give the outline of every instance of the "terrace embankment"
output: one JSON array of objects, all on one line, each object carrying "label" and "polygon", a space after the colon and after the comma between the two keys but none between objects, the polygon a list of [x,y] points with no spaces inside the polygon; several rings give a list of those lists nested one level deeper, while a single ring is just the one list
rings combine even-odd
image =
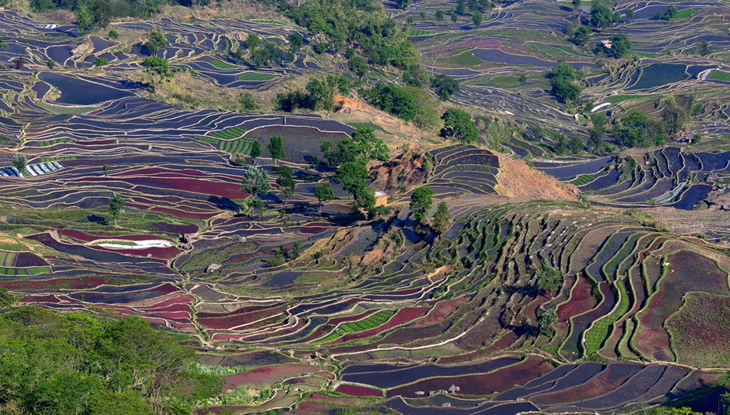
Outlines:
[{"label": "terrace embankment", "polygon": [[570,184],[561,183],[552,177],[530,167],[523,160],[514,160],[495,152],[493,153],[498,156],[500,165],[499,173],[497,175],[498,182],[495,188],[498,194],[522,199],[529,199],[570,200],[574,201],[578,199],[580,192],[576,187]]}]

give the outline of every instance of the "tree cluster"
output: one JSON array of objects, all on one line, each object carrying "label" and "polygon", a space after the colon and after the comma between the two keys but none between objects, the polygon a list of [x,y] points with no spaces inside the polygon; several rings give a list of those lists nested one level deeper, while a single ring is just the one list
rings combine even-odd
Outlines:
[{"label": "tree cluster", "polygon": [[351,137],[347,137],[339,141],[335,144],[329,141],[324,141],[321,145],[320,149],[324,155],[330,166],[337,167],[350,162],[358,162],[364,165],[371,160],[387,161],[389,154],[388,149],[382,140],[375,135],[373,129],[361,127],[352,132]]},{"label": "tree cluster", "polygon": [[291,91],[287,93],[278,93],[275,98],[276,107],[280,110],[287,112],[291,112],[297,109],[320,110],[332,111],[335,106],[335,96],[338,94],[345,94],[349,93],[349,81],[345,76],[341,75],[329,75],[323,79],[316,78],[307,83],[304,91],[300,90]]},{"label": "tree cluster", "polygon": [[418,113],[418,105],[413,96],[403,88],[392,84],[378,83],[373,88],[360,90],[360,94],[370,102],[374,106],[382,110],[390,113],[404,120],[409,121],[414,119]]},{"label": "tree cluster", "polygon": [[284,2],[278,3],[296,23],[307,28],[311,36],[324,35],[328,41],[326,46],[334,52],[338,52],[348,47],[356,49],[364,56],[379,65],[390,65],[404,69],[417,60],[417,54],[407,36],[407,29],[387,16],[381,5],[371,0],[312,0],[299,7],[293,7]]},{"label": "tree cluster", "polygon": [[122,415],[181,414],[193,412],[197,405],[218,393],[222,384],[218,377],[200,372],[195,368],[199,361],[193,349],[179,345],[169,335],[151,328],[148,323],[136,317],[118,320],[79,313],[57,313],[37,307],[24,307],[0,314],[0,413],[30,414],[43,413],[93,415],[117,414]]},{"label": "tree cluster", "polygon": [[553,95],[561,102],[568,103],[579,103],[580,99],[581,87],[579,82],[580,78],[578,73],[569,65],[565,63],[560,63],[550,72],[546,76],[549,80],[552,88],[550,93]]},{"label": "tree cluster", "polygon": [[613,126],[613,133],[618,142],[624,147],[647,147],[655,145],[664,145],[668,139],[677,136],[689,120],[695,109],[696,102],[694,96],[688,95],[681,95],[674,97],[669,97],[661,102],[662,109],[659,117],[650,117],[642,112],[634,111],[629,113]]},{"label": "tree cluster", "polygon": [[469,143],[477,142],[480,138],[480,134],[471,116],[466,112],[457,108],[449,108],[441,117],[444,122],[444,126],[440,131],[440,135],[445,138],[454,139],[464,142]]}]

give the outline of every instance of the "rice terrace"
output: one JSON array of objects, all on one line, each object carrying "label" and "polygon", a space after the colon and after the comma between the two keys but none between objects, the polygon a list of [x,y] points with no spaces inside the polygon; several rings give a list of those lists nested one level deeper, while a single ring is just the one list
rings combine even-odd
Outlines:
[{"label": "rice terrace", "polygon": [[166,414],[401,414],[450,415],[587,414],[730,415],[730,2],[649,0],[296,0],[145,0],[0,0],[0,414],[106,415]]}]

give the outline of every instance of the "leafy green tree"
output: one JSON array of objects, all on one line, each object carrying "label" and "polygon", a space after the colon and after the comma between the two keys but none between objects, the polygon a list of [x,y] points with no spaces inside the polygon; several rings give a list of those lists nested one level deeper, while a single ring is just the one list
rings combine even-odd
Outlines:
[{"label": "leafy green tree", "polygon": [[483,16],[481,12],[474,12],[472,15],[472,19],[474,26],[478,28],[483,22]]},{"label": "leafy green tree", "polygon": [[170,78],[174,76],[173,72],[169,70],[169,64],[167,59],[157,57],[153,56],[154,57],[148,57],[143,59],[142,64],[146,71],[153,75],[158,75],[160,81]]},{"label": "leafy green tree", "polygon": [[284,205],[284,209],[286,209],[287,200],[294,194],[295,190],[296,184],[293,178],[293,171],[291,167],[282,165],[277,168],[277,172],[279,176],[276,181],[279,189],[283,195]]},{"label": "leafy green tree", "polygon": [[546,76],[549,80],[552,87],[551,94],[553,94],[559,101],[567,103],[578,103],[580,100],[581,87],[577,84],[578,76],[574,69],[569,65],[564,63],[560,63],[550,72]]},{"label": "leafy green tree", "polygon": [[97,58],[92,62],[93,66],[100,67],[108,65],[109,61],[105,58]]},{"label": "leafy green tree", "polygon": [[416,221],[422,224],[426,216],[430,208],[431,208],[433,191],[429,188],[424,186],[417,189],[412,193],[410,204],[410,209]]},{"label": "leafy green tree", "polygon": [[253,198],[246,200],[246,204],[247,204],[250,210],[250,212],[257,212],[258,214],[259,220],[261,220],[263,208],[264,208],[264,204],[262,200]]},{"label": "leafy green tree", "polygon": [[319,203],[319,207],[320,213],[323,204],[328,202],[334,200],[335,196],[334,192],[330,184],[331,183],[322,183],[324,184],[317,185],[314,190],[315,197],[317,197]]},{"label": "leafy green tree", "polygon": [[126,203],[122,197],[114,193],[114,196],[109,200],[108,207],[110,214],[114,220],[115,227],[117,225],[117,221]]},{"label": "leafy green tree", "polygon": [[262,40],[260,36],[259,36],[255,33],[251,33],[244,42],[246,47],[249,49],[254,49],[261,45],[263,41]]},{"label": "leafy green tree", "polygon": [[266,194],[271,190],[271,186],[268,175],[265,170],[254,166],[253,166],[246,169],[243,174],[242,179],[242,189],[253,196],[253,198],[261,194]]},{"label": "leafy green tree", "polygon": [[442,74],[434,76],[431,80],[431,86],[436,92],[439,96],[439,99],[443,101],[447,101],[452,94],[458,91],[460,87],[458,81],[447,76]]},{"label": "leafy green tree", "polygon": [[193,349],[179,345],[173,337],[151,328],[149,324],[137,317],[116,320],[79,313],[60,313],[40,308],[26,306],[0,314],[0,406],[11,413],[34,414],[85,414],[92,415],[113,414],[128,415],[177,414],[190,413],[207,400],[220,392],[222,383],[220,377],[199,373],[195,368],[199,360]]},{"label": "leafy green tree", "polygon": [[360,91],[361,95],[368,99],[371,104],[381,109],[407,121],[413,120],[416,116],[418,112],[418,105],[412,95],[402,88],[391,84],[379,83],[371,89],[364,89]]},{"label": "leafy green tree", "polygon": [[552,327],[557,321],[557,314],[554,308],[547,309],[539,307],[536,312],[537,321],[539,328],[541,334],[546,335],[550,335],[553,331]]},{"label": "leafy green tree", "polygon": [[11,162],[14,167],[20,172],[24,172],[27,166],[27,159],[25,155],[23,154],[17,153],[12,156]]},{"label": "leafy green tree", "polygon": [[439,10],[438,9],[435,13],[435,18],[437,22],[442,22],[444,19],[444,15],[443,11]]},{"label": "leafy green tree", "polygon": [[457,0],[457,5],[455,9],[455,14],[463,16],[466,15],[466,4],[464,0]]},{"label": "leafy green tree", "polygon": [[267,149],[275,163],[280,159],[284,159],[285,155],[283,148],[282,137],[278,136],[272,136],[268,145],[267,144]]},{"label": "leafy green tree", "polygon": [[450,12],[450,18],[453,23],[456,23],[458,20],[458,16],[456,12],[454,11],[453,10],[451,14]]},{"label": "leafy green tree", "polygon": [[289,42],[291,52],[295,52],[299,50],[303,45],[304,40],[303,38],[299,33],[293,32],[286,37]]},{"label": "leafy green tree", "polygon": [[583,46],[589,41],[592,30],[585,26],[579,26],[569,40],[573,43],[578,46]]},{"label": "leafy green tree", "polygon": [[574,9],[578,9],[581,5],[582,1],[580,0],[572,0],[572,4]]},{"label": "leafy green tree", "polygon": [[240,102],[243,110],[248,112],[255,111],[258,107],[255,100],[254,95],[249,92],[243,92],[240,97]]},{"label": "leafy green tree", "polygon": [[635,12],[631,9],[627,9],[625,12],[625,15],[628,20],[629,20],[633,19],[634,13]]},{"label": "leafy green tree", "polygon": [[363,57],[359,56],[353,56],[348,62],[350,70],[361,79],[369,71],[369,67],[367,61]]},{"label": "leafy green tree", "polygon": [[609,26],[616,22],[615,17],[611,9],[610,3],[606,0],[595,0],[592,2],[591,13],[591,25],[596,28],[604,28]]},{"label": "leafy green tree", "polygon": [[6,45],[5,41],[1,38],[0,39],[0,48],[5,48],[6,46]]},{"label": "leafy green tree", "polygon": [[451,217],[447,205],[444,201],[438,204],[437,209],[432,221],[434,231],[439,234],[446,232],[449,228],[451,224]]},{"label": "leafy green tree", "polygon": [[708,55],[712,52],[711,51],[709,47],[709,43],[707,41],[703,41],[699,43],[698,43],[695,48],[695,53],[698,55],[704,56]]},{"label": "leafy green tree", "polygon": [[571,153],[575,155],[580,153],[581,152],[585,149],[585,144],[581,138],[577,136],[574,136],[569,142],[567,146]]},{"label": "leafy green tree", "polygon": [[335,175],[335,180],[342,183],[344,188],[349,191],[352,192],[359,187],[364,184],[368,177],[368,171],[364,164],[356,161],[354,162],[349,162],[342,165],[337,171]]},{"label": "leafy green tree", "polygon": [[153,31],[149,33],[147,42],[144,45],[146,49],[148,54],[151,55],[155,54],[161,49],[167,46],[167,40],[161,32],[157,31]]},{"label": "leafy green tree", "polygon": [[347,137],[341,140],[334,145],[329,141],[324,141],[320,148],[331,167],[337,167],[347,163],[357,161],[364,165],[371,160],[387,161],[389,156],[389,150],[382,140],[375,135],[374,129],[370,128],[359,127],[351,133],[351,137]]},{"label": "leafy green tree", "polygon": [[117,30],[113,29],[110,29],[108,33],[108,37],[111,39],[115,40],[119,38],[119,34]]},{"label": "leafy green tree", "polygon": [[0,311],[9,309],[13,306],[15,302],[15,298],[8,290],[4,288],[0,288]]},{"label": "leafy green tree", "polygon": [[53,59],[49,59],[47,62],[47,66],[49,70],[53,70],[55,68],[56,64],[56,63]]},{"label": "leafy green tree", "polygon": [[653,145],[656,140],[656,130],[653,123],[646,114],[637,111],[633,111],[623,118],[614,126],[613,131],[615,137],[623,147],[647,147]]},{"label": "leafy green tree", "polygon": [[607,49],[607,54],[612,57],[617,58],[621,58],[627,55],[632,45],[629,39],[624,33],[619,33],[611,37],[611,48]]},{"label": "leafy green tree", "polygon": [[103,174],[105,177],[108,176],[108,168],[107,164],[103,164],[102,169]]},{"label": "leafy green tree", "polygon": [[561,272],[557,269],[553,267],[547,262],[543,261],[539,266],[536,271],[537,283],[540,289],[544,293],[549,293],[559,287],[563,279]]},{"label": "leafy green tree", "polygon": [[449,108],[441,117],[444,121],[444,126],[439,133],[442,137],[454,139],[468,143],[477,142],[480,138],[479,132],[471,116],[466,112],[457,108]]},{"label": "leafy green tree", "polygon": [[259,140],[255,138],[254,137],[254,141],[253,141],[249,152],[249,156],[254,164],[255,164],[256,158],[258,158],[262,153],[262,146]]}]

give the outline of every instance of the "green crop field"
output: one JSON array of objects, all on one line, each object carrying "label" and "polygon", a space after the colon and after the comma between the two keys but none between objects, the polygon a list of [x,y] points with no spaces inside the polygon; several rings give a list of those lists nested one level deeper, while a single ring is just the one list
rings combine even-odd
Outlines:
[{"label": "green crop field", "polygon": [[576,179],[570,182],[574,185],[577,186],[581,186],[586,184],[594,180],[594,176],[590,175],[581,175]]},{"label": "green crop field", "polygon": [[717,70],[712,70],[708,78],[712,80],[715,80],[726,81],[730,82],[730,72],[728,72]]},{"label": "green crop field", "polygon": [[484,63],[482,60],[476,57],[470,52],[463,52],[463,53],[456,55],[437,59],[439,62],[452,65],[468,67],[478,66]]},{"label": "green crop field", "polygon": [[214,60],[209,63],[213,66],[220,69],[234,69],[238,68],[238,66],[217,60]]}]

